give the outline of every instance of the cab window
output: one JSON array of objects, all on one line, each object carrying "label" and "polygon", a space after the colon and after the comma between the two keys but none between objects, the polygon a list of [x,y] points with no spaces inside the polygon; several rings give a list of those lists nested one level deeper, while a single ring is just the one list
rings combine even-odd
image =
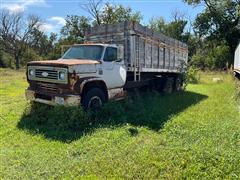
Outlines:
[{"label": "cab window", "polygon": [[111,62],[117,60],[117,48],[111,47],[107,47],[105,53],[104,57],[104,61]]}]

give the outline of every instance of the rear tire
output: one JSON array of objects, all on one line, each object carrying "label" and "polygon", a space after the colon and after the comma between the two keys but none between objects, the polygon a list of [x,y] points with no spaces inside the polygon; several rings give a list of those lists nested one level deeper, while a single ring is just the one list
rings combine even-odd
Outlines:
[{"label": "rear tire", "polygon": [[181,91],[182,89],[182,79],[180,77],[176,77],[174,83],[174,90],[177,91]]},{"label": "rear tire", "polygon": [[100,109],[102,105],[106,102],[106,98],[103,91],[99,88],[93,88],[89,90],[83,95],[82,100],[82,105],[85,111],[86,110],[91,110],[95,111]]},{"label": "rear tire", "polygon": [[174,86],[173,88],[174,82],[174,78],[169,77],[167,78],[166,79],[166,80],[164,84],[163,92],[169,94],[173,92]]}]

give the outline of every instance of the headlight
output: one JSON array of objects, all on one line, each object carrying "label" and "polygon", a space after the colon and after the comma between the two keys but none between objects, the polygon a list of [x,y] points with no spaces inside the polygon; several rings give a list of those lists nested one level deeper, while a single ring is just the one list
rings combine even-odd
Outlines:
[{"label": "headlight", "polygon": [[59,80],[64,80],[65,78],[65,72],[59,72]]},{"label": "headlight", "polygon": [[34,76],[34,70],[32,69],[29,70],[29,75],[32,76]]}]

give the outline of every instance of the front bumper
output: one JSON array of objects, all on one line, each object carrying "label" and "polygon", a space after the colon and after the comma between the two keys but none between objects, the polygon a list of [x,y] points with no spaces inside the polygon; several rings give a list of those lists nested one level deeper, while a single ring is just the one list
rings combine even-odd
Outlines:
[{"label": "front bumper", "polygon": [[[56,105],[73,106],[79,106],[80,104],[80,100],[81,100],[80,96],[76,95],[54,95],[48,96],[50,95],[45,95],[41,94],[29,89],[26,89],[25,91],[25,95],[27,100],[33,101],[46,104],[55,106]],[[45,98],[46,97],[48,98]]]}]

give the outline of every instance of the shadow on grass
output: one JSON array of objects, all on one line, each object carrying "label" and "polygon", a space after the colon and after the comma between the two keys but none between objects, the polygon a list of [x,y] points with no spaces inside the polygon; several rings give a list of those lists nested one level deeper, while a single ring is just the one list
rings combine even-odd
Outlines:
[{"label": "shadow on grass", "polygon": [[[108,127],[113,128],[121,126],[128,123],[134,126],[144,126],[152,130],[158,131],[163,125],[163,124],[173,116],[183,111],[190,106],[196,104],[208,96],[192,92],[186,91],[185,92],[175,93],[169,95],[165,95],[150,93],[140,93],[121,102],[113,102],[106,105],[98,112],[94,115],[83,112],[81,108],[75,107],[61,107],[63,106],[51,107],[46,105],[34,104],[30,104],[26,109],[17,126],[21,129],[26,130],[34,134],[41,134],[47,138],[65,142],[70,142],[78,139],[85,134],[93,132],[96,129],[100,127]],[[134,136],[138,133],[136,129],[130,128],[129,130],[130,134]]]}]

